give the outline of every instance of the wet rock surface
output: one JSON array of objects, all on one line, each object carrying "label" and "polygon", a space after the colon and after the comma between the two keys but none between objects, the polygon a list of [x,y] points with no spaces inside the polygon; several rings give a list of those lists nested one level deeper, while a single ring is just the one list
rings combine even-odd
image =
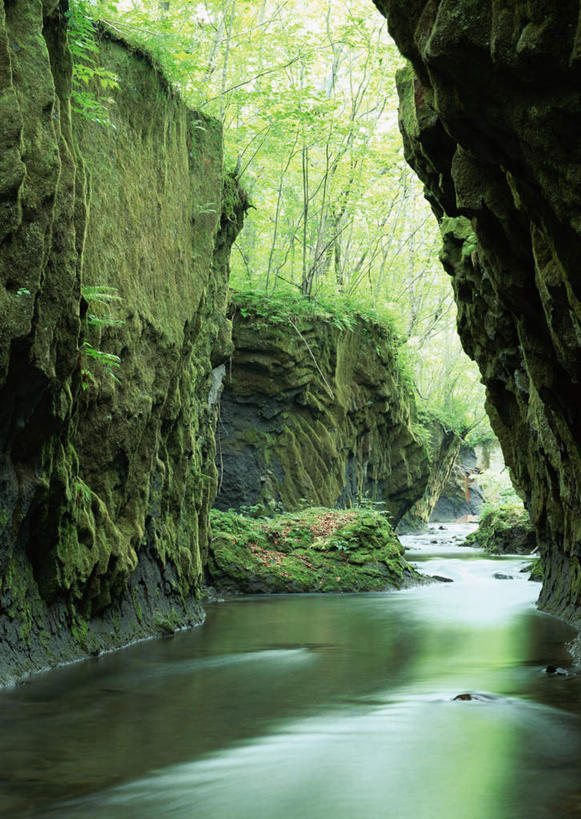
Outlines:
[{"label": "wet rock surface", "polygon": [[[97,59],[120,78],[109,128],[71,112],[71,65],[62,10],[56,2],[0,2],[0,148],[2,152],[0,204],[0,683],[23,676],[26,672],[101,651],[165,629],[200,623],[204,616],[197,598],[208,541],[208,515],[216,487],[212,371],[227,358],[229,327],[225,315],[229,249],[241,224],[245,201],[233,180],[223,176],[221,127],[216,121],[188,109],[149,57],[103,29]],[[100,287],[113,294],[117,311],[113,322],[94,320],[101,307],[93,297]],[[117,357],[116,382],[103,363],[107,356]]]},{"label": "wet rock surface", "polygon": [[578,623],[581,586],[581,430],[578,410],[581,394],[581,290],[577,264],[581,253],[581,144],[576,137],[581,121],[581,72],[578,1],[551,6],[544,3],[440,2],[427,3],[404,0],[375,0],[387,18],[391,35],[413,66],[399,76],[400,119],[407,158],[426,185],[426,195],[440,221],[444,238],[443,263],[452,277],[458,309],[458,326],[466,352],[478,362],[487,388],[489,414],[505,458],[531,511],[543,557],[545,575],[540,604]]},{"label": "wet rock surface", "polygon": [[291,325],[253,312],[251,308],[232,308],[234,353],[228,367],[221,401],[216,465],[220,474],[216,508],[223,510],[257,506],[267,513],[296,510],[306,505],[342,508],[366,499],[389,512],[395,524],[422,494],[429,474],[428,451],[414,431],[413,418],[415,407],[412,395],[402,382],[397,356],[397,344],[389,328],[360,318],[351,329],[341,329],[323,319],[296,320],[297,333]]}]

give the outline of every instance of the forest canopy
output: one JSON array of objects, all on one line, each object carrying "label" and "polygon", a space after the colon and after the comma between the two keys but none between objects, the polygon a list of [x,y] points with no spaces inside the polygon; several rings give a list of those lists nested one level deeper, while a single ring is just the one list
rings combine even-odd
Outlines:
[{"label": "forest canopy", "polygon": [[[396,71],[405,63],[388,35],[384,18],[365,0],[316,0],[307,4],[294,0],[121,0],[114,2],[76,0],[71,4],[77,100],[80,111],[110,128],[109,112],[114,111],[116,79],[97,69],[98,31],[92,21],[102,20],[119,35],[141,46],[153,56],[190,106],[220,119],[224,127],[226,170],[236,176],[249,194],[252,208],[233,250],[231,286],[239,293],[296,303],[304,299],[341,314],[358,311],[396,328],[407,369],[412,372],[420,417],[436,417],[459,432],[482,438],[492,436],[483,409],[484,393],[476,366],[463,353],[455,328],[455,309],[450,282],[438,259],[440,239],[437,223],[423,197],[421,186],[405,162],[397,121]],[[99,87],[96,100],[89,89]]]}]

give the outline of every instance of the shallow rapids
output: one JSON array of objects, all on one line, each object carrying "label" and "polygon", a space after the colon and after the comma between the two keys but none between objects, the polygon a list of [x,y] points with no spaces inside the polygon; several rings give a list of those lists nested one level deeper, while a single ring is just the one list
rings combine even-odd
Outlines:
[{"label": "shallow rapids", "polygon": [[[450,525],[404,539],[408,559],[425,572],[453,580],[396,592],[368,594],[248,597],[208,606],[207,624],[197,629],[43,675],[18,688],[0,692],[0,815],[15,817],[96,817],[100,819],[360,819],[525,819],[581,815],[581,676],[549,676],[546,665],[569,667],[564,643],[574,636],[569,626],[535,609],[539,586],[520,571],[529,561],[521,557],[493,558],[459,544],[471,527]],[[455,702],[454,696],[470,693],[479,699]]]}]

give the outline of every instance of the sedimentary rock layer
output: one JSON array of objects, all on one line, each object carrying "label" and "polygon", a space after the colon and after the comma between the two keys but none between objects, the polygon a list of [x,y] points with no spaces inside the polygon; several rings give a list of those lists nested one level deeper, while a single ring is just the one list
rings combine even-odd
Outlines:
[{"label": "sedimentary rock layer", "polygon": [[572,0],[557,4],[535,2],[376,0],[376,5],[386,15],[392,36],[413,67],[400,76],[401,122],[407,158],[426,185],[426,194],[442,225],[444,237],[443,263],[453,278],[460,334],[466,351],[478,362],[487,388],[489,414],[518,487],[526,498],[539,536],[545,568],[545,579],[540,600],[543,607],[579,622],[581,601],[581,385],[581,279],[578,268],[581,254],[581,144],[578,135],[581,118],[581,36],[579,3]]}]

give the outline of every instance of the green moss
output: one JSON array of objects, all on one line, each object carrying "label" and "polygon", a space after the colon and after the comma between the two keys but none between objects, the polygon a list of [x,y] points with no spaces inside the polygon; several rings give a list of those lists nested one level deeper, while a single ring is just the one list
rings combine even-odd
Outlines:
[{"label": "green moss", "polygon": [[89,652],[89,625],[87,620],[78,612],[74,609],[73,613],[71,627],[71,633],[73,638],[84,652]]},{"label": "green moss", "polygon": [[530,581],[543,582],[544,578],[544,572],[542,560],[539,556],[529,567],[530,571],[529,579]]},{"label": "green moss", "polygon": [[308,300],[281,300],[273,305],[260,295],[235,293],[231,305],[235,351],[228,373],[222,405],[230,404],[231,430],[221,436],[221,461],[228,483],[229,469],[239,470],[242,463],[260,473],[240,496],[218,495],[219,508],[260,505],[265,509],[298,509],[306,498],[311,505],[333,506],[356,504],[366,497],[383,502],[396,520],[420,495],[427,476],[428,458],[426,448],[416,432],[414,400],[402,373],[398,340],[392,328],[352,311],[348,326],[342,326],[343,316]]},{"label": "green moss", "polygon": [[10,619],[16,622],[20,639],[25,645],[30,646],[32,633],[38,626],[37,619],[41,610],[40,599],[31,567],[21,556],[11,556],[3,575],[0,579],[0,590],[3,602],[3,607]]},{"label": "green moss", "polygon": [[[217,487],[214,432],[216,409],[208,406],[211,369],[223,360],[231,345],[226,309],[229,250],[248,202],[233,178],[223,179],[221,126],[217,121],[187,109],[149,57],[104,33],[96,60],[120,77],[108,129],[71,113],[71,65],[66,45],[65,16],[55,12],[55,5],[21,0],[0,18],[0,72],[3,88],[0,108],[0,405],[10,413],[8,481],[0,503],[0,534],[4,556],[0,608],[8,621],[9,637],[0,648],[0,679],[5,680],[5,668],[22,662],[21,671],[55,662],[46,645],[49,621],[68,612],[70,632],[60,635],[58,650],[67,661],[93,649],[95,633],[106,647],[131,639],[132,629],[155,630],[152,607],[133,591],[132,576],[141,559],[146,571],[174,578],[166,596],[182,602],[181,622],[195,622],[201,615],[197,602],[208,545],[209,513]],[[120,297],[120,325],[97,327],[94,345],[122,359],[123,381],[112,389],[105,378],[95,389],[81,391],[78,350],[87,328],[87,291],[99,287],[114,288]],[[108,612],[116,634],[103,636]],[[133,607],[135,621],[119,613]],[[168,605],[157,589],[160,612]]]},{"label": "green moss", "polygon": [[232,512],[212,511],[213,533],[210,552],[209,571],[213,582],[220,587],[250,592],[366,591],[397,587],[420,576],[403,558],[403,550],[385,516],[376,512],[356,510],[335,510],[313,508],[297,513],[277,516],[271,519],[254,520]]},{"label": "green moss", "polygon": [[137,616],[139,623],[143,623],[144,620],[142,607],[139,600],[136,587],[134,586],[131,591],[131,596],[133,604],[133,607]]},{"label": "green moss", "polygon": [[183,621],[183,616],[172,606],[171,611],[166,615],[157,615],[155,619],[155,625],[160,634],[169,635],[173,635],[177,629],[179,629]]},{"label": "green moss", "polygon": [[536,548],[536,537],[534,528],[526,511],[522,506],[505,506],[486,512],[479,523],[478,529],[467,537],[465,544],[483,549],[492,554],[517,553],[528,554]]}]

